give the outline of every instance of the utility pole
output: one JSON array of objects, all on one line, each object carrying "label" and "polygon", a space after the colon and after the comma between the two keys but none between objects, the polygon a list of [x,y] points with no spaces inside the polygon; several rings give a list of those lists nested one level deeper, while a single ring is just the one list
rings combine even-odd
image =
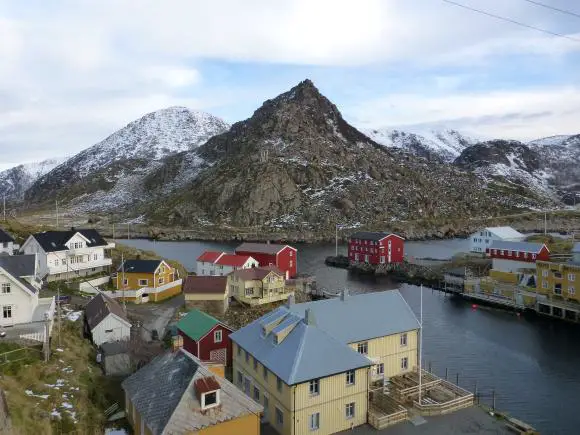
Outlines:
[{"label": "utility pole", "polygon": [[[60,290],[60,284],[57,288],[57,312],[58,338],[58,345],[60,348],[61,342],[61,311]],[[67,263],[67,269],[68,267],[68,261]]]},{"label": "utility pole", "polygon": [[130,224],[128,221],[127,226],[127,238],[129,241],[130,237]]},{"label": "utility pole", "polygon": [[115,225],[113,222],[112,227],[112,236],[113,240],[117,239],[115,237]]},{"label": "utility pole", "polygon": [[419,395],[418,393],[419,399],[419,405],[421,404],[422,396],[422,358],[423,326],[423,286],[421,283],[420,290],[420,314],[419,347]]},{"label": "utility pole", "polygon": [[6,197],[4,193],[3,200],[3,220],[6,221]]},{"label": "utility pole", "polygon": [[48,362],[50,357],[50,317],[48,313],[45,313],[45,331],[44,350],[44,354],[45,362]]},{"label": "utility pole", "polygon": [[126,309],[125,280],[124,258],[124,254],[122,253],[121,253],[121,262],[122,279],[121,283],[122,287],[123,307],[123,309],[126,315]]},{"label": "utility pole", "polygon": [[338,257],[338,224],[336,224],[335,229],[335,256]]},{"label": "utility pole", "polygon": [[547,212],[545,212],[544,215],[544,233],[546,236],[547,232]]},{"label": "utility pole", "polygon": [[59,223],[58,206],[58,200],[55,201],[56,215],[56,229],[57,231],[59,227]]}]

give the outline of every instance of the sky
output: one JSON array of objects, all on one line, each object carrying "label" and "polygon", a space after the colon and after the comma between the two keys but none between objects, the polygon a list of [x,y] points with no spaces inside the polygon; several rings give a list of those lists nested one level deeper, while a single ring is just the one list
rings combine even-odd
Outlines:
[{"label": "sky", "polygon": [[[556,37],[485,16],[439,0],[211,0],[126,1],[122,0],[30,0],[23,2],[0,0],[0,169],[48,158],[74,155],[148,112],[175,105],[208,112],[232,122],[248,118],[265,99],[273,98],[307,77],[338,106],[346,120],[360,128],[399,128],[417,132],[433,129],[451,128],[483,138],[499,137],[527,140],[559,134],[580,134],[580,18],[543,8],[523,0],[455,0],[459,3],[577,39]],[[580,14],[580,4],[575,0],[542,0],[548,4]]]}]

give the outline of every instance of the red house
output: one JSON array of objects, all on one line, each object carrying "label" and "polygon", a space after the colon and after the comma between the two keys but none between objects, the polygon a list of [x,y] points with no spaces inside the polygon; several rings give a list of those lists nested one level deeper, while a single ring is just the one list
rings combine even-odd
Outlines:
[{"label": "red house", "polygon": [[546,261],[550,261],[550,252],[546,245],[541,243],[516,242],[504,241],[493,241],[490,247],[486,249],[487,254],[492,260],[492,269],[505,272],[516,273],[524,269],[534,269],[537,260]]},{"label": "red house", "polygon": [[200,359],[203,362],[210,362],[221,363],[230,366],[232,361],[231,342],[229,336],[233,330],[213,317],[197,309],[193,309],[177,323],[178,334],[183,337],[183,348]]},{"label": "red house", "polygon": [[235,253],[239,255],[247,255],[252,257],[259,262],[259,267],[272,266],[277,266],[285,275],[286,279],[295,278],[297,274],[297,249],[287,245],[252,243],[244,243],[236,248]]},{"label": "red house", "polygon": [[404,258],[404,238],[396,234],[380,232],[358,232],[351,235],[349,239],[348,252],[348,258],[351,263],[368,263],[373,265],[397,263],[402,263]]}]

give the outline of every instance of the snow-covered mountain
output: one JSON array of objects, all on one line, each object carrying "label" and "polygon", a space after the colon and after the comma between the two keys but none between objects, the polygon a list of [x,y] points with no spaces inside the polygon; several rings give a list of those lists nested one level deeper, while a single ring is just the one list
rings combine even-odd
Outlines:
[{"label": "snow-covered mountain", "polygon": [[129,124],[95,145],[81,152],[46,174],[35,182],[26,193],[25,198],[32,202],[40,202],[56,195],[63,199],[85,205],[90,209],[110,208],[127,204],[140,197],[144,199],[142,181],[166,157],[194,149],[215,135],[223,133],[229,129],[229,125],[221,119],[207,113],[190,110],[184,107],[171,107],[150,113]]},{"label": "snow-covered mountain", "polygon": [[21,200],[26,190],[38,179],[66,160],[65,158],[52,158],[40,162],[23,164],[14,167],[0,172],[0,197],[5,197],[9,200]]},{"label": "snow-covered mountain", "polygon": [[412,154],[432,160],[440,160],[444,162],[451,162],[459,156],[464,149],[478,142],[477,139],[467,136],[455,130],[451,130],[410,132],[394,129],[382,128],[384,129],[371,129],[363,130],[364,133],[376,142],[384,146],[398,148],[408,152]]}]

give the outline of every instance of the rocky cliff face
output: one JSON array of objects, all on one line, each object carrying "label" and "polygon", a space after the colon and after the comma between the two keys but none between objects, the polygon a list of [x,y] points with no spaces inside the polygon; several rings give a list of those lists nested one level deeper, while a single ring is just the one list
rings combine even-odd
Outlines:
[{"label": "rocky cliff face", "polygon": [[151,192],[164,192],[168,197],[164,207],[144,211],[153,220],[188,226],[202,221],[233,226],[264,225],[275,228],[322,226],[337,222],[349,222],[353,225],[447,216],[489,215],[502,210],[536,205],[544,200],[525,189],[495,188],[476,176],[454,166],[421,158],[399,149],[380,145],[344,121],[338,109],[318,91],[311,81],[307,80],[285,93],[264,103],[250,119],[234,124],[228,132],[214,137],[195,151],[185,152],[170,158],[147,179],[147,189]]},{"label": "rocky cliff face", "polygon": [[13,201],[23,200],[26,191],[32,186],[34,182],[66,160],[64,159],[54,158],[56,159],[48,159],[40,162],[20,165],[0,172],[0,197],[4,197],[8,200]]}]

